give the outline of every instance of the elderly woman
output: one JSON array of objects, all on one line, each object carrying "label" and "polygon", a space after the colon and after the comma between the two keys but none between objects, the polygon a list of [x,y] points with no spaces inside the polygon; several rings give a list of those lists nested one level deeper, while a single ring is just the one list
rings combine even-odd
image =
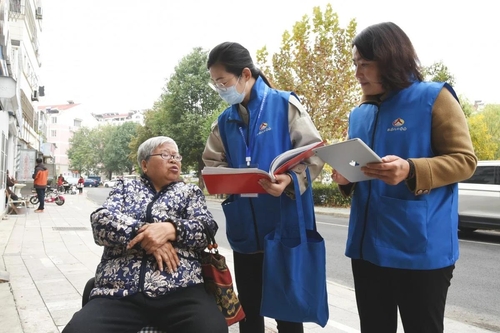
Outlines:
[{"label": "elderly woman", "polygon": [[63,332],[122,333],[135,333],[148,324],[168,332],[228,332],[227,325],[212,296],[205,292],[198,254],[208,245],[204,229],[206,225],[214,234],[218,227],[207,207],[203,193],[196,185],[188,184],[179,181],[182,157],[174,140],[168,137],[153,137],[141,144],[138,150],[138,159],[142,172],[142,178],[135,180],[119,180],[103,206],[91,214],[91,222],[96,243],[105,247],[96,272],[96,282],[88,303],[74,315]]}]

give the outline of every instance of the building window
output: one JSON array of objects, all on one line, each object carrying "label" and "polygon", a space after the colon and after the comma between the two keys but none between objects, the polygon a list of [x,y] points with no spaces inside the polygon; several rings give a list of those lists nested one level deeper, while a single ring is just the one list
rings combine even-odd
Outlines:
[{"label": "building window", "polygon": [[56,124],[57,122],[57,117],[51,117],[51,120],[52,124]]},{"label": "building window", "polygon": [[51,137],[56,137],[57,135],[56,134],[56,130],[51,130]]},{"label": "building window", "polygon": [[78,119],[74,119],[74,127],[80,128],[81,126],[82,120]]}]

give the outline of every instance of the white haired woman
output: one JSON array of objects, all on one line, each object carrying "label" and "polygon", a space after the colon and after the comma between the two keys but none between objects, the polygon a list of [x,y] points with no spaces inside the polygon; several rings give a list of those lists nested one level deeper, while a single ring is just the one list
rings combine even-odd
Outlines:
[{"label": "white haired woman", "polygon": [[148,324],[168,332],[205,332],[216,333],[229,332],[226,323],[213,298],[204,289],[198,253],[207,246],[204,224],[215,233],[218,227],[207,207],[203,193],[197,186],[179,181],[182,157],[174,140],[168,137],[152,137],[141,144],[138,150],[138,159],[142,172],[140,180],[119,180],[103,205],[90,215],[95,242],[105,248],[95,276],[95,288],[91,291],[90,300],[81,310],[76,313],[65,328],[63,333],[86,332],[98,333],[125,332],[135,333]]}]

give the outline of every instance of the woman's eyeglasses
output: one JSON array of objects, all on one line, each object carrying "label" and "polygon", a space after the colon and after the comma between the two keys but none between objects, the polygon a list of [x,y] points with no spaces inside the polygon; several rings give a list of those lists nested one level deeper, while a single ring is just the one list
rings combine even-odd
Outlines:
[{"label": "woman's eyeglasses", "polygon": [[154,156],[161,156],[161,158],[165,160],[169,160],[173,159],[178,162],[182,161],[182,156],[177,154],[178,155],[174,155],[167,153],[160,153],[158,154],[153,154],[149,155],[149,157]]},{"label": "woman's eyeglasses", "polygon": [[[230,87],[226,87],[226,84],[228,84],[231,80],[231,79],[227,81],[225,82],[227,83],[209,81],[208,84],[214,91],[219,92],[217,91],[225,92]],[[237,85],[241,76],[238,76],[237,79],[236,83]]]}]

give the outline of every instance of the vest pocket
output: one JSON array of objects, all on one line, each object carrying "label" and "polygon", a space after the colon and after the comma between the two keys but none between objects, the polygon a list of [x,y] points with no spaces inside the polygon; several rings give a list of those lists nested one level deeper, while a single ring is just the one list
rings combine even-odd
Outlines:
[{"label": "vest pocket", "polygon": [[[226,220],[226,234],[229,242],[233,250],[242,253],[253,252],[257,249],[256,245],[255,230],[254,222],[249,203],[249,199],[246,198],[242,199],[232,195],[222,203],[222,207]],[[250,249],[249,247],[253,248],[255,249]]]},{"label": "vest pocket", "polygon": [[427,211],[428,209],[426,201],[414,200],[404,200],[381,196],[378,203],[376,218],[376,246],[393,249],[406,253],[425,253],[427,248]]}]

